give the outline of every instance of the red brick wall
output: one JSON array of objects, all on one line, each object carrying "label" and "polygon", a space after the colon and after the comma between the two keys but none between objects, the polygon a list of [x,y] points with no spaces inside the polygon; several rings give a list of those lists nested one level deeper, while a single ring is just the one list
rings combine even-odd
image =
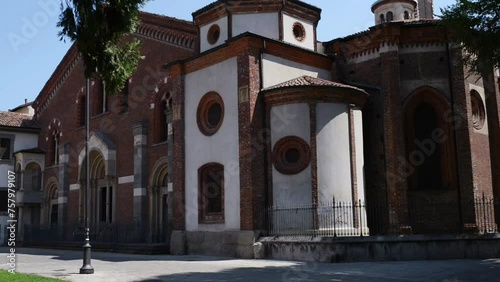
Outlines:
[{"label": "red brick wall", "polygon": [[[108,101],[108,112],[96,116],[91,114],[90,126],[92,130],[99,130],[106,134],[116,146],[117,154],[115,188],[115,215],[116,222],[131,224],[133,215],[133,183],[123,184],[118,184],[118,177],[134,175],[134,155],[132,126],[136,121],[145,119],[149,121],[150,127],[148,131],[148,169],[151,170],[156,160],[167,154],[167,144],[156,145],[154,122],[155,112],[151,107],[151,103],[156,101],[155,97],[165,93],[156,93],[155,89],[166,76],[166,71],[161,67],[166,63],[191,56],[194,52],[185,48],[167,44],[158,41],[140,37],[142,43],[141,52],[145,57],[140,63],[129,84],[129,95],[128,100],[129,108],[127,113],[121,113],[119,95],[110,95]],[[60,140],[61,144],[70,143],[69,178],[69,184],[78,183],[78,155],[84,144],[85,132],[84,128],[78,126],[78,106],[75,102],[79,95],[84,95],[85,80],[83,76],[83,64],[81,60],[76,67],[69,75],[57,93],[50,102],[45,110],[38,118],[42,128],[39,140],[39,146],[44,150],[48,150],[48,144],[45,140],[46,135],[50,137],[51,132],[48,128],[48,124],[55,119],[60,120],[63,134]],[[78,205],[79,191],[71,191],[68,196],[68,217],[70,226],[78,220]],[[45,181],[54,176],[58,178],[58,168],[49,168],[44,175]],[[94,96],[99,87],[97,83],[90,88]],[[44,99],[40,96],[38,106],[42,105]],[[69,186],[64,188],[69,190]]]}]

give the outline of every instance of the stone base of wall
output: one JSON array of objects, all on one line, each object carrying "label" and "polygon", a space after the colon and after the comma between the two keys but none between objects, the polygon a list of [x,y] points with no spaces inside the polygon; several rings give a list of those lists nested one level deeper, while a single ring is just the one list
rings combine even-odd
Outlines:
[{"label": "stone base of wall", "polygon": [[186,235],[185,231],[179,230],[174,230],[171,235],[170,244],[170,254],[175,255],[185,255],[186,253]]},{"label": "stone base of wall", "polygon": [[259,243],[255,244],[256,248],[264,246],[266,258],[284,260],[328,262],[388,261],[393,260],[428,260],[451,259],[483,259],[500,257],[500,234],[473,236],[464,235],[422,236],[374,237],[354,238],[315,238],[311,239],[283,238],[277,238],[265,237],[260,239]]},{"label": "stone base of wall", "polygon": [[186,247],[183,254],[195,254],[232,257],[247,259],[254,259],[254,252],[253,245],[258,238],[257,235],[259,233],[252,231],[235,231],[213,232],[204,232],[200,231],[194,232],[190,232],[174,231],[172,235],[171,246],[171,254],[180,254],[181,248],[176,247],[182,245],[183,239]]}]

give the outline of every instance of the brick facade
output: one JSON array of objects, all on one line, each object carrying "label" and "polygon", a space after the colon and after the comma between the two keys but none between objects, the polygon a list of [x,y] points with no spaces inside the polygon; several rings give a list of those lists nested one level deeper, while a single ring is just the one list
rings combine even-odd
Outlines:
[{"label": "brick facade", "polygon": [[[113,147],[113,153],[94,165],[108,171],[94,172],[92,199],[99,199],[101,185],[113,187],[113,219],[113,223],[132,227],[140,242],[152,242],[154,237],[146,234],[162,211],[151,212],[153,208],[164,207],[168,212],[168,233],[172,235],[170,253],[203,252],[219,248],[215,253],[247,257],[258,234],[266,232],[266,208],[273,205],[273,174],[271,132],[271,107],[302,103],[308,105],[311,154],[311,197],[313,206],[319,203],[318,156],[323,153],[317,146],[318,103],[336,103],[346,105],[351,183],[352,200],[356,201],[365,184],[366,202],[381,208],[377,211],[384,220],[377,227],[369,226],[374,234],[402,234],[438,232],[475,231],[480,226],[477,209],[469,203],[482,197],[500,197],[500,149],[496,148],[500,137],[500,99],[498,75],[485,74],[483,79],[471,75],[461,61],[462,51],[449,42],[447,30],[432,21],[395,22],[376,26],[365,32],[323,43],[326,54],[300,48],[280,41],[249,33],[232,36],[221,45],[199,54],[199,27],[192,23],[150,14],[142,14],[143,22],[134,36],[141,38],[144,57],[128,85],[128,94],[104,95],[100,81],[93,81],[90,88],[92,97],[90,130],[102,140],[101,146]],[[188,230],[193,207],[185,207],[193,199],[186,199],[186,178],[197,172],[186,170],[186,131],[186,118],[197,114],[186,110],[186,77],[231,59],[236,59],[236,88],[232,94],[238,97],[237,116],[223,115],[225,119],[237,119],[238,161],[239,171],[225,170],[239,178],[240,187],[223,187],[239,191],[239,218],[239,230],[221,230],[221,225],[206,224],[197,230]],[[39,147],[47,153],[44,183],[53,178],[58,180],[60,198],[67,197],[67,204],[60,205],[60,225],[70,228],[82,222],[82,185],[81,166],[81,152],[84,148],[85,128],[79,121],[83,118],[82,103],[85,98],[85,82],[82,62],[74,45],[68,52],[35,101],[36,118],[41,127]],[[438,116],[438,128],[442,129],[447,140],[433,146],[439,150],[442,189],[419,189],[415,183],[415,173],[419,168],[411,162],[415,125],[411,120],[418,102],[433,105]],[[267,6],[261,1],[248,1],[247,5],[223,10],[228,1],[218,1],[195,13],[195,22],[205,23],[232,13],[278,11],[285,5],[288,12],[295,16],[317,21],[320,10],[297,1],[273,1]],[[316,84],[301,85],[284,83],[263,90],[264,59],[265,55],[291,62],[303,71],[312,69],[332,75],[326,79],[300,77],[297,81],[312,79]],[[472,112],[470,93],[474,89],[484,90],[487,125],[480,132],[471,125]],[[357,157],[358,152],[354,109],[363,109],[363,138],[365,180],[359,179]],[[154,171],[160,158],[165,158],[168,165],[167,187],[152,187]],[[59,154],[68,154],[68,161],[57,164],[53,161],[54,149],[50,139],[57,127],[61,134]],[[429,202],[452,203],[439,213],[421,208]],[[152,188],[169,190],[167,202],[153,200]],[[96,200],[92,205],[93,210],[105,209],[103,203]],[[162,104],[168,100],[168,115]],[[96,225],[101,221],[94,214]],[[101,112],[106,102],[108,110]],[[98,154],[104,154],[96,144]],[[164,237],[160,242],[170,244]],[[96,99],[106,96],[108,101]]]}]

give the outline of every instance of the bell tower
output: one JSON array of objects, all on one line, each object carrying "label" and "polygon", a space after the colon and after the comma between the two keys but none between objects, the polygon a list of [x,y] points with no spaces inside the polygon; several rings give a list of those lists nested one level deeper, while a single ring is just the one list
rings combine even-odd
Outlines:
[{"label": "bell tower", "polygon": [[371,9],[374,14],[376,24],[382,24],[394,21],[398,21],[413,20],[417,7],[417,2],[413,0],[378,0],[372,5]]},{"label": "bell tower", "polygon": [[433,0],[418,0],[418,18],[421,19],[432,19],[434,18],[433,9]]}]

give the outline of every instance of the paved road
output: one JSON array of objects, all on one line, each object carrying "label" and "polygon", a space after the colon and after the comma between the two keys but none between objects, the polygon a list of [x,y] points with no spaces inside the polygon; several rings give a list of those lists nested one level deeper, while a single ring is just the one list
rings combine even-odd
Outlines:
[{"label": "paved road", "polygon": [[[311,263],[267,260],[244,260],[199,256],[178,256],[158,255],[152,256],[109,253],[93,253],[92,264],[96,270],[94,275],[81,275],[77,273],[82,264],[82,252],[70,251],[34,249],[17,250],[17,271],[24,273],[33,273],[45,276],[56,277],[72,281],[85,282],[89,281],[110,282],[141,281],[146,282],[169,281],[191,281],[195,282],[214,281],[280,281],[284,282],[293,281],[361,281],[365,282],[380,281],[423,281],[458,282],[464,281],[493,282],[500,281],[500,259],[482,260],[417,261],[406,262],[347,263],[341,264]],[[8,269],[6,254],[7,248],[0,248],[1,255],[0,268]]]}]

